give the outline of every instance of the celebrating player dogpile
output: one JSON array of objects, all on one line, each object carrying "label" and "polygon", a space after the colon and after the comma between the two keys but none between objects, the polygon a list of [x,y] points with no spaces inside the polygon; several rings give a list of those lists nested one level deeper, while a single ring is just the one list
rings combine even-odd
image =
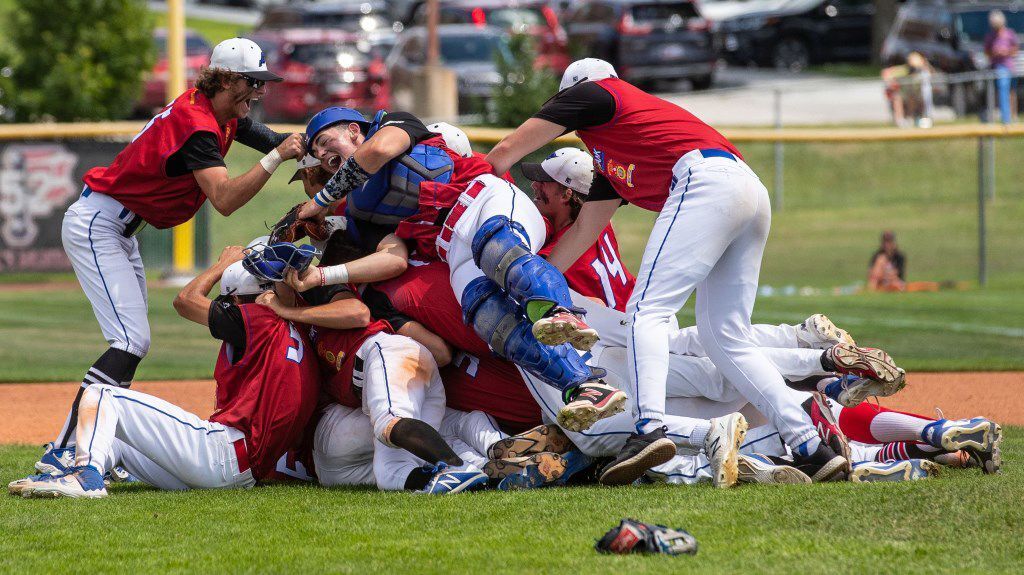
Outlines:
[{"label": "celebrating player dogpile", "polygon": [[[999,472],[1001,428],[987,419],[946,420],[893,411],[865,402],[871,396],[892,396],[905,386],[905,372],[882,350],[858,346],[849,334],[818,313],[798,325],[749,324],[771,218],[768,194],[735,145],[690,113],[620,80],[608,62],[587,58],[568,66],[556,96],[485,156],[473,151],[464,132],[448,124],[425,125],[410,113],[380,111],[371,119],[347,108],[329,107],[311,118],[304,134],[279,134],[246,116],[275,76],[255,43],[238,37],[219,44],[196,84],[154,117],[112,163],[87,172],[81,198],[68,209],[63,226],[63,243],[110,347],[87,371],[66,423],[35,466],[39,474],[9,483],[9,492],[27,497],[106,497],[106,482],[133,479],[167,490],[256,486],[259,482],[293,480],[441,494],[483,489],[527,489],[572,484],[699,483],[806,483],[824,481],[899,481],[933,476],[942,464]],[[204,325],[222,345],[216,360],[216,411],[208,420],[128,387],[149,346],[146,285],[135,232],[146,224],[165,229],[190,219],[207,198],[225,216],[252,200],[284,160],[301,158],[297,175],[309,200],[293,208],[268,235],[223,250],[217,262],[182,289],[173,305],[182,318]],[[610,219],[627,202],[658,213],[637,276],[624,267]],[[563,147],[541,162],[518,166],[532,183],[533,199],[516,186],[508,171],[526,155],[574,130],[590,152]],[[223,161],[233,139],[267,154],[250,171],[230,179]],[[679,329],[675,315],[696,290],[696,327]]]}]

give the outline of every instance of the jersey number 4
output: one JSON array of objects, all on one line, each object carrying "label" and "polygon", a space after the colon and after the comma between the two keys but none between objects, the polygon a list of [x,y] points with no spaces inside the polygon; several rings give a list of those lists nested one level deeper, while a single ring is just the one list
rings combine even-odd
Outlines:
[{"label": "jersey number 4", "polygon": [[590,264],[599,277],[605,297],[605,302],[610,308],[614,308],[618,305],[611,281],[614,277],[624,286],[627,281],[626,275],[609,236],[607,233],[603,233],[597,243],[598,257]]}]

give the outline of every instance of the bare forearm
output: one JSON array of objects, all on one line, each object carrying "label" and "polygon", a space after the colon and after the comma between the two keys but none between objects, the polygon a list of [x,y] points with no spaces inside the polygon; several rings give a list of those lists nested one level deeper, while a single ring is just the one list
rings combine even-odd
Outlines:
[{"label": "bare forearm", "polygon": [[364,327],[369,324],[371,318],[368,308],[357,299],[345,299],[318,306],[304,307],[275,307],[274,311],[284,319],[310,325],[335,329],[350,329]]},{"label": "bare forearm", "polygon": [[173,302],[173,306],[178,314],[182,317],[203,325],[207,325],[209,309],[212,301],[209,297],[209,293],[220,279],[224,271],[230,264],[223,264],[219,262],[197,276],[180,291]]},{"label": "bare forearm", "polygon": [[530,118],[514,131],[499,142],[486,157],[486,161],[492,165],[496,174],[505,174],[513,165],[527,155],[539,149],[565,132],[565,127],[548,121],[536,118]]},{"label": "bare forearm", "polygon": [[216,210],[223,215],[227,216],[246,204],[258,193],[269,180],[271,176],[260,164],[257,164],[243,175],[234,178],[230,178],[218,184],[214,194],[209,197]]}]

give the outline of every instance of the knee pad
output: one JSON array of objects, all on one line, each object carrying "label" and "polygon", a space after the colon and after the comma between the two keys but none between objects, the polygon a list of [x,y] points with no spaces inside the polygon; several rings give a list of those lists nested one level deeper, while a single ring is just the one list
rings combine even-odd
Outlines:
[{"label": "knee pad", "polygon": [[472,244],[474,262],[488,277],[504,289],[518,302],[546,301],[571,309],[572,304],[568,286],[563,275],[542,257],[532,253],[525,239],[526,233],[522,225],[503,216],[494,216],[486,221],[476,232]]},{"label": "knee pad", "polygon": [[544,382],[562,390],[581,384],[593,378],[591,370],[576,351],[570,345],[546,346],[537,341],[532,332],[532,325],[525,317],[519,306],[513,301],[493,282],[486,278],[478,278],[467,285],[462,298],[465,322],[484,340],[499,357],[509,360]]},{"label": "knee pad", "polygon": [[92,366],[86,374],[85,381],[91,384],[106,384],[121,387],[129,387],[134,377],[136,369],[142,358],[139,356],[117,348],[109,348]]}]

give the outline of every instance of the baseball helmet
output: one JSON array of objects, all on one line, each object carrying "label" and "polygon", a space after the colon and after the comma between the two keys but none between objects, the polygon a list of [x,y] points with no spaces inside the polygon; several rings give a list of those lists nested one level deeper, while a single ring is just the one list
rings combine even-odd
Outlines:
[{"label": "baseball helmet", "polygon": [[468,137],[464,131],[454,125],[444,122],[439,122],[426,126],[430,132],[440,134],[448,148],[465,158],[470,158],[474,154]]},{"label": "baseball helmet", "polygon": [[220,295],[222,296],[239,295],[237,296],[259,294],[272,288],[272,282],[258,278],[246,270],[244,266],[244,262],[240,261],[232,264],[224,271],[220,281]]},{"label": "baseball helmet", "polygon": [[296,246],[288,242],[279,242],[268,245],[257,244],[246,249],[246,255],[242,261],[244,269],[255,277],[263,280],[276,282],[283,281],[289,268],[302,272],[311,264],[314,257],[319,257],[322,253],[311,245]]},{"label": "baseball helmet", "polygon": [[324,109],[313,116],[308,123],[306,129],[306,140],[307,146],[310,146],[318,134],[325,129],[334,125],[345,122],[353,122],[363,124],[369,124],[368,120],[357,111],[350,108],[333,106]]}]

